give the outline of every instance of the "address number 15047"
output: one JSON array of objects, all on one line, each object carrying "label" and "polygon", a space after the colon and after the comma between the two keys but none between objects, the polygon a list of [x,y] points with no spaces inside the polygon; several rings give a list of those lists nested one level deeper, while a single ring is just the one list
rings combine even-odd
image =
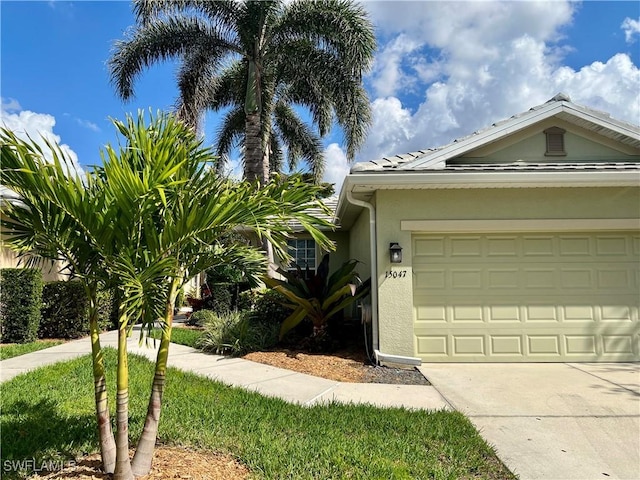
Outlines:
[{"label": "address number 15047", "polygon": [[390,278],[396,279],[401,278],[405,278],[407,274],[407,270],[396,270],[392,271],[386,271],[385,274],[385,279]]}]

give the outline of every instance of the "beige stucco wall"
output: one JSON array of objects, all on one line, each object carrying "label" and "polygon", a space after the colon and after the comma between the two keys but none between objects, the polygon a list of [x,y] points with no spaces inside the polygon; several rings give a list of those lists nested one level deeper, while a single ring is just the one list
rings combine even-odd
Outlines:
[{"label": "beige stucco wall", "polygon": [[[384,353],[413,356],[413,287],[411,263],[412,255],[411,232],[401,230],[401,220],[418,220],[569,219],[595,219],[640,218],[640,188],[634,187],[619,188],[546,188],[524,189],[390,190],[380,190],[376,193],[377,217],[379,310],[380,350]],[[391,242],[397,242],[403,247],[403,263],[392,266],[389,261],[388,247]],[[357,248],[352,234],[352,249]]]},{"label": "beige stucco wall", "polygon": [[349,258],[357,259],[361,262],[358,266],[357,270],[363,280],[368,279],[371,275],[371,259],[370,236],[370,227],[369,210],[363,209],[357,219],[352,226],[349,232]]},{"label": "beige stucco wall", "polygon": [[[532,162],[563,162],[606,161],[639,161],[638,150],[605,137],[594,137],[593,133],[557,118],[552,118],[501,139],[497,142],[489,143],[482,147],[478,148],[456,160],[452,160],[451,163],[472,163],[475,159],[483,163],[509,163],[521,160]],[[543,131],[551,127],[558,127],[565,130],[564,140],[566,156],[545,156],[546,146],[546,136]]]},{"label": "beige stucco wall", "polygon": [[[43,281],[52,281],[67,280],[69,275],[60,274],[59,272],[63,266],[59,262],[55,263],[47,262],[40,266],[43,273]],[[2,245],[0,248],[0,268],[24,268],[24,263],[21,264],[16,254],[6,246]]]}]

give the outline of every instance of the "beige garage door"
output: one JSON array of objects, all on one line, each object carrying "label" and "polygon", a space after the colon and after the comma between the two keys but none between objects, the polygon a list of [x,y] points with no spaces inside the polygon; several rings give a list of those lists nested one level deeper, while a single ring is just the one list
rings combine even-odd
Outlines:
[{"label": "beige garage door", "polygon": [[640,236],[637,232],[601,233],[576,233],[413,235],[414,311],[415,354],[425,362],[576,361],[639,361],[640,337]]}]

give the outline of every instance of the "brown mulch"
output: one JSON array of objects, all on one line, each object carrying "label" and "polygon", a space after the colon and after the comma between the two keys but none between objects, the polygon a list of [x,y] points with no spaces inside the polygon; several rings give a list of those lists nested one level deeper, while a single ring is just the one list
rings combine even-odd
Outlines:
[{"label": "brown mulch", "polygon": [[249,353],[243,357],[248,360],[294,371],[346,383],[377,383],[396,384],[429,385],[427,379],[416,369],[412,367],[377,367],[370,364],[365,354],[361,349],[352,347],[328,354],[320,354],[284,349]]},{"label": "brown mulch", "polygon": [[[247,468],[232,457],[228,455],[197,451],[187,448],[177,447],[157,446],[155,452],[151,473],[142,477],[137,477],[137,480],[172,480],[177,479],[200,480],[242,480],[249,478],[250,472]],[[112,475],[101,472],[100,454],[94,454],[81,459],[75,464],[51,473],[41,475],[35,474],[29,479],[45,479],[50,480],[59,479],[94,480],[112,479]]]}]

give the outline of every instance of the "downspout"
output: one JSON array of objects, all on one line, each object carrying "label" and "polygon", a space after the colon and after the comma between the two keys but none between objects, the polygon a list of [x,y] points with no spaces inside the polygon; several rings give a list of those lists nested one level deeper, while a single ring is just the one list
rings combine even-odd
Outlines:
[{"label": "downspout", "polygon": [[371,260],[371,273],[372,283],[371,296],[372,336],[372,342],[376,364],[389,363],[412,365],[420,365],[422,361],[418,358],[394,355],[382,353],[379,349],[378,301],[378,279],[377,256],[377,240],[376,217],[375,207],[371,203],[354,198],[351,191],[346,189],[346,197],[349,202],[354,205],[366,208],[369,212],[370,240]]},{"label": "downspout", "polygon": [[378,284],[377,261],[377,246],[376,223],[376,215],[375,208],[371,203],[354,198],[351,191],[347,187],[346,194],[347,200],[354,205],[366,208],[369,212],[370,240],[370,254],[372,287],[371,290],[372,344],[375,354],[377,364],[378,362],[379,337],[378,324]]}]

